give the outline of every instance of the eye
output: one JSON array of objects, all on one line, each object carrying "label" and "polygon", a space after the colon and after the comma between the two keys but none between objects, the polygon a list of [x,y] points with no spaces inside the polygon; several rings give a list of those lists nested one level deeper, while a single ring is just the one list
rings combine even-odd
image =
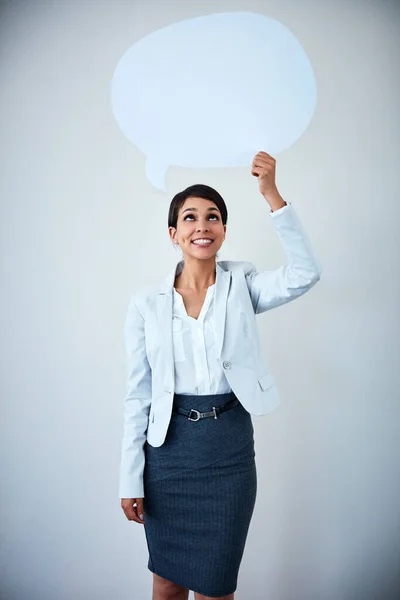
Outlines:
[{"label": "eye", "polygon": [[[214,219],[218,221],[219,220],[219,216],[215,214],[211,214],[209,217],[209,219]],[[190,213],[186,215],[183,220],[187,220],[188,217],[192,217],[195,218],[195,215]]]}]

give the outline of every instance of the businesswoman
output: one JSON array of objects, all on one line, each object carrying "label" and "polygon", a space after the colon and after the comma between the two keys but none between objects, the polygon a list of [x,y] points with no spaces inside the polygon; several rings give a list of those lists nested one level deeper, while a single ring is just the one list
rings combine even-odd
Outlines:
[{"label": "businesswoman", "polygon": [[[120,495],[122,509],[128,519],[144,525],[149,556],[147,567],[153,574],[153,600],[186,600],[191,589],[197,600],[225,599],[233,600],[241,561],[256,499],[257,485],[252,416],[270,413],[279,403],[278,392],[259,343],[255,315],[290,301],[304,294],[320,279],[320,272],[308,239],[291,203],[283,200],[275,184],[275,159],[265,152],[259,152],[253,159],[251,174],[258,177],[259,190],[269,206],[269,214],[285,251],[286,263],[278,269],[260,272],[249,262],[215,260],[226,236],[227,208],[220,194],[209,186],[194,185],[176,195],[170,205],[168,221],[170,239],[182,250],[182,258],[162,284],[133,294],[129,305],[125,328],[128,368],[127,391],[124,402],[124,429],[120,470]],[[242,219],[248,218],[248,203],[244,203]],[[261,239],[255,241],[260,247],[266,243]]]}]

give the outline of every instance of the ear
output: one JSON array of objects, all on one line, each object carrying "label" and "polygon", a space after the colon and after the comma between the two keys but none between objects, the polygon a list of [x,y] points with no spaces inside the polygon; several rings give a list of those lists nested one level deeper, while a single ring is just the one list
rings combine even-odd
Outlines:
[{"label": "ear", "polygon": [[172,227],[169,227],[169,235],[171,240],[175,243],[177,243],[176,239],[176,228]]}]

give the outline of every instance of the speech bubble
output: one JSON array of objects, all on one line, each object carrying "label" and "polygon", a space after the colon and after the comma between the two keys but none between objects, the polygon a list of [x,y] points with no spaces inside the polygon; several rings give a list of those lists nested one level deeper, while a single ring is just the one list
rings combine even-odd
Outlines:
[{"label": "speech bubble", "polygon": [[303,48],[292,32],[280,22],[257,13],[247,12],[224,12],[183,20],[153,32],[132,45],[119,60],[113,75],[111,89],[112,109],[116,120],[124,135],[147,156],[146,176],[155,187],[165,191],[165,173],[170,165],[192,168],[208,168],[249,165],[258,151],[263,150],[274,156],[291,146],[304,133],[312,118],[317,102],[316,84],[313,69]]}]

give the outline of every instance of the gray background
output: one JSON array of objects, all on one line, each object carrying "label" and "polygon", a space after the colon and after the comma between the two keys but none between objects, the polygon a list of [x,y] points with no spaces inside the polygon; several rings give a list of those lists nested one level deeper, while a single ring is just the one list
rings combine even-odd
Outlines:
[{"label": "gray background", "polygon": [[299,38],[315,69],[319,102],[309,129],[295,145],[277,157],[277,182],[282,196],[294,204],[323,267],[323,279],[309,294],[288,305],[258,317],[261,339],[283,399],[279,409],[269,416],[254,417],[259,484],[257,501],[239,577],[237,600],[393,600],[399,596],[399,386],[399,95],[400,3],[356,0],[199,1],[34,1],[0,3],[1,180],[1,514],[1,598],[7,600],[122,600],[151,598],[151,582],[143,527],[127,521],[120,507],[118,485],[125,365],[122,331],[130,293],[142,285],[162,280],[179,258],[167,236],[167,209],[173,194],[196,181],[215,186],[227,200],[229,215],[227,239],[219,259],[250,260],[260,269],[277,267],[285,260],[256,181],[248,167],[200,170],[170,167],[166,175],[167,195],[151,186],[145,176],[145,156],[122,135],[111,113],[110,82],[118,59],[134,41],[177,20],[219,11],[252,10],[280,20]]}]

